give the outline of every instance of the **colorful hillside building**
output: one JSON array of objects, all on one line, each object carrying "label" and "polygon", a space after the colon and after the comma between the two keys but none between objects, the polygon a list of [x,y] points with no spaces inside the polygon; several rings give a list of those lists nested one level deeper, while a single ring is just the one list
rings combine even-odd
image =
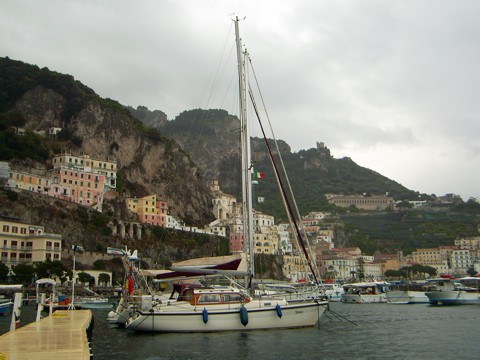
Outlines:
[{"label": "colorful hillside building", "polygon": [[150,224],[156,226],[167,227],[168,204],[166,200],[157,199],[157,195],[150,195],[140,198],[130,198],[126,199],[127,209],[138,215],[138,220],[142,223]]}]

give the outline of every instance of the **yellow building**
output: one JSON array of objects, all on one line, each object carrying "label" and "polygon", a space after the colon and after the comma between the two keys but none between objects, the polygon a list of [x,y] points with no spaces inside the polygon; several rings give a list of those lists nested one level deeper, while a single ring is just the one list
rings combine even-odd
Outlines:
[{"label": "yellow building", "polygon": [[9,174],[9,180],[8,182],[10,187],[23,190],[39,193],[47,193],[50,187],[51,181],[50,179],[46,177],[20,171],[15,170],[11,170]]},{"label": "yellow building", "polygon": [[166,227],[167,223],[168,209],[168,204],[166,201],[158,199],[156,195],[151,195],[140,198],[130,198],[126,199],[126,204],[128,209],[137,215],[140,222],[157,226],[161,226]]},{"label": "yellow building", "polygon": [[274,237],[272,233],[254,233],[254,253],[274,254],[278,254],[278,236]]},{"label": "yellow building", "polygon": [[454,247],[443,246],[436,248],[428,248],[418,249],[414,252],[412,252],[412,261],[419,264],[432,267],[436,269],[438,274],[444,274],[450,272],[450,268],[449,264],[452,251]]},{"label": "yellow building", "polygon": [[475,250],[479,250],[480,248],[480,237],[469,237],[471,238],[456,239],[454,243],[456,244],[454,245],[458,247],[461,249]]},{"label": "yellow building", "polygon": [[48,259],[54,261],[56,260],[61,261],[62,239],[61,235],[55,234],[46,234],[43,226],[32,225],[20,222],[13,218],[0,216],[1,256],[0,261],[8,266],[12,269],[19,264],[32,264],[35,262],[42,262]]},{"label": "yellow building", "polygon": [[[283,274],[291,280],[292,282],[303,281],[307,279],[307,264],[303,261],[301,256],[296,254],[284,254],[283,257],[283,267],[282,265]],[[309,269],[308,272],[309,274]]]}]

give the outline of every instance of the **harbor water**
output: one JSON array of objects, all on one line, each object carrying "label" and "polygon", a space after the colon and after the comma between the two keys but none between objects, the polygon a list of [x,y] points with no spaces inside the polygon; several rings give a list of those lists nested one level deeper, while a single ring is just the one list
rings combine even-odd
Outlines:
[{"label": "harbor water", "polygon": [[[331,303],[331,312],[325,312],[318,327],[301,329],[195,334],[196,333],[178,334],[138,333],[118,328],[106,322],[107,310],[101,309],[93,310],[94,322],[92,349],[95,360],[134,359],[154,360],[159,359],[369,359],[474,359],[480,358],[478,343],[479,338],[478,331],[480,320],[480,306],[474,305],[452,306],[433,306],[425,304],[407,305],[383,304],[353,304]],[[22,321],[27,322],[34,320],[34,306],[23,306],[22,311]],[[8,331],[10,316],[0,318],[0,333]]]}]

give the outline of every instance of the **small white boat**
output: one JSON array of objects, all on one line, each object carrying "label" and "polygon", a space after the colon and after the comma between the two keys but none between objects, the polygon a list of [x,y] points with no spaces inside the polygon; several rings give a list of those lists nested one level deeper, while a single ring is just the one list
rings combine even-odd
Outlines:
[{"label": "small white boat", "polygon": [[480,277],[465,277],[460,279],[448,278],[442,278],[430,280],[428,282],[428,288],[425,295],[428,297],[430,304],[435,305],[440,304],[449,305],[472,304],[480,304]]},{"label": "small white boat", "polygon": [[343,286],[344,292],[341,296],[342,303],[351,303],[355,304],[370,303],[387,303],[386,294],[387,289],[388,291],[389,284],[388,282],[380,281],[373,281],[371,282],[364,282],[345,284]]},{"label": "small white boat", "polygon": [[342,300],[342,294],[344,293],[344,289],[342,285],[338,283],[324,283],[323,282],[322,287],[329,302],[341,302]]},{"label": "small white boat", "polygon": [[82,298],[77,298],[73,303],[74,306],[77,307],[84,309],[112,309],[114,304],[110,302],[107,298],[99,297],[84,297]]}]

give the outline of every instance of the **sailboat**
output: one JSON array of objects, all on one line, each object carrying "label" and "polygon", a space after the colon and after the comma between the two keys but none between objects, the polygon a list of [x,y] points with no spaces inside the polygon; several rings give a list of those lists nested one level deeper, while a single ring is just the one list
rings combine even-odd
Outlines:
[{"label": "sailboat", "polygon": [[209,277],[222,275],[235,276],[243,276],[245,283],[243,287],[233,281],[228,285],[201,286],[185,283],[173,288],[179,294],[170,300],[153,305],[146,301],[142,301],[134,316],[130,318],[126,324],[126,328],[135,331],[158,332],[195,332],[240,331],[262,329],[299,328],[315,326],[329,302],[314,297],[290,301],[279,294],[272,296],[255,296],[252,279],[254,273],[253,232],[252,172],[250,146],[250,135],[248,130],[246,104],[247,99],[245,67],[247,56],[246,52],[242,52],[242,46],[239,34],[239,19],[235,18],[235,28],[240,96],[240,114],[242,161],[243,215],[244,250],[246,254],[247,266],[242,266],[242,259],[226,259],[219,263],[214,261],[176,266],[169,272],[157,275],[157,280],[167,281],[172,279],[183,280],[194,277]]},{"label": "sailboat", "polygon": [[134,314],[136,309],[141,302],[144,295],[151,296],[151,302],[160,301],[164,299],[155,294],[148,284],[147,277],[154,277],[151,273],[156,271],[154,269],[148,273],[139,269],[138,253],[137,249],[133,251],[126,249],[108,247],[106,252],[111,255],[121,255],[123,264],[126,271],[126,275],[123,284],[120,298],[113,310],[108,313],[107,320],[110,324],[115,324],[120,327],[124,327],[128,319]]}]

